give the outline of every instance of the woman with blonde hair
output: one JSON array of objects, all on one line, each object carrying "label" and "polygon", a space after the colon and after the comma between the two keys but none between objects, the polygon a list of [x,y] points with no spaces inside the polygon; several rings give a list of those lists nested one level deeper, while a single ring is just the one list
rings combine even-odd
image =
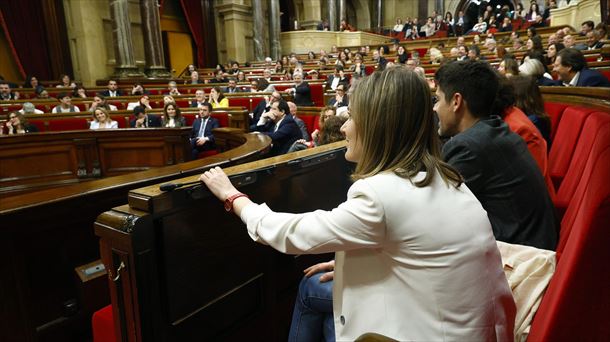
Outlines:
[{"label": "woman with blonde hair", "polygon": [[118,122],[111,119],[106,108],[100,106],[95,108],[93,112],[93,119],[90,123],[90,129],[118,129]]},{"label": "woman with blonde hair", "polygon": [[[289,336],[290,341],[332,339],[353,341],[366,332],[375,332],[397,340],[513,340],[515,305],[503,270],[500,256],[487,214],[456,170],[441,160],[439,137],[436,132],[431,93],[426,81],[407,68],[388,68],[362,79],[353,92],[349,118],[341,129],[346,137],[346,160],[357,163],[352,178],[354,182],[347,194],[347,200],[331,211],[318,210],[303,214],[275,213],[267,205],[254,203],[244,194],[239,192],[220,168],[210,169],[200,177],[212,193],[245,222],[250,238],[288,254],[314,254],[335,252],[335,261],[311,268],[301,283]],[[321,320],[313,319],[306,298],[308,284],[320,285],[319,271],[332,271],[334,279],[329,313]],[[329,329],[322,328],[322,323],[330,325]]]}]

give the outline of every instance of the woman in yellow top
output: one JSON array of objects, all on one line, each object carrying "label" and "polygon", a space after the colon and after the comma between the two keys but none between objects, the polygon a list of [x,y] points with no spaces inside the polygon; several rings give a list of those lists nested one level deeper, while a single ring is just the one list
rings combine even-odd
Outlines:
[{"label": "woman in yellow top", "polygon": [[210,92],[210,102],[212,105],[213,109],[220,108],[224,108],[229,107],[229,103],[228,99],[224,96],[220,88],[221,87],[213,87]]}]

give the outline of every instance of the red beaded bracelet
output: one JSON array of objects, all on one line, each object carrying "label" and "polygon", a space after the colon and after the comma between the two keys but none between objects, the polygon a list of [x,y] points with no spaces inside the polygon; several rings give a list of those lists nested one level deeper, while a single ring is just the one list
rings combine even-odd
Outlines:
[{"label": "red beaded bracelet", "polygon": [[233,203],[237,198],[244,197],[249,198],[249,196],[245,194],[241,193],[237,193],[229,197],[225,200],[224,206],[226,211],[229,212],[233,211]]}]

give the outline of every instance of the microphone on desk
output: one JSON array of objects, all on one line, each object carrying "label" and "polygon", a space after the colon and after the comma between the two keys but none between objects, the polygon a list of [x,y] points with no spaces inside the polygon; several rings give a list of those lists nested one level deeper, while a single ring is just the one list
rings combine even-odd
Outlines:
[{"label": "microphone on desk", "polygon": [[189,182],[185,183],[168,183],[160,185],[159,189],[165,192],[172,191],[178,188],[186,186],[199,184],[202,182],[198,180],[198,181]]}]

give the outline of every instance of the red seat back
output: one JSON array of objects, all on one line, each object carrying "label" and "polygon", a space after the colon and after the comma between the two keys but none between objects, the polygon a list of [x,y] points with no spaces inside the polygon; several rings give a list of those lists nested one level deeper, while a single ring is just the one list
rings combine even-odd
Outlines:
[{"label": "red seat back", "polygon": [[314,127],[314,123],[318,117],[319,116],[313,115],[299,115],[298,117],[304,122],[307,128],[309,135],[315,130]]},{"label": "red seat back", "polygon": [[580,107],[567,107],[564,111],[555,136],[551,149],[549,157],[549,174],[555,186],[557,190],[566,173],[573,154],[574,149],[580,135],[581,129],[587,117],[595,109]]},{"label": "red seat back", "polygon": [[48,131],[66,131],[81,130],[85,130],[89,129],[89,121],[85,118],[68,118],[66,119],[56,119],[48,120],[49,124]]},{"label": "red seat back", "polygon": [[212,117],[217,119],[219,122],[220,127],[229,127],[229,118],[228,113],[224,112],[215,112],[211,114]]},{"label": "red seat back", "polygon": [[233,98],[229,98],[229,106],[232,107],[242,107],[246,108],[251,113],[253,108],[251,102],[251,98],[247,98],[231,97]]},{"label": "red seat back", "polygon": [[580,182],[588,182],[590,176],[583,174],[586,162],[589,158],[594,157],[610,145],[610,114],[602,112],[594,112],[589,116],[585,122],[568,169],[559,189],[558,189],[555,201],[555,205],[560,212],[564,212],[570,202],[574,197],[577,187]]},{"label": "red seat back", "polygon": [[576,195],[581,198],[578,202],[569,204],[575,211],[570,231],[566,233],[563,221],[561,235],[568,234],[567,238],[561,237],[565,242],[555,273],[543,298],[540,306],[533,320],[528,341],[604,341],[610,336],[610,325],[607,320],[610,315],[610,236],[608,223],[610,219],[610,183],[607,178],[610,173],[610,148],[605,148],[601,153],[588,159],[584,174],[591,174],[588,182],[580,182]]},{"label": "red seat back", "polygon": [[322,106],[325,104],[324,101],[324,92],[323,85],[321,84],[310,84],[310,86],[311,98],[314,103],[314,105],[318,106]]},{"label": "red seat back", "polygon": [[551,130],[550,135],[551,141],[553,140],[563,113],[565,109],[568,105],[566,104],[545,102],[544,105],[545,111],[550,118],[551,122]]}]

